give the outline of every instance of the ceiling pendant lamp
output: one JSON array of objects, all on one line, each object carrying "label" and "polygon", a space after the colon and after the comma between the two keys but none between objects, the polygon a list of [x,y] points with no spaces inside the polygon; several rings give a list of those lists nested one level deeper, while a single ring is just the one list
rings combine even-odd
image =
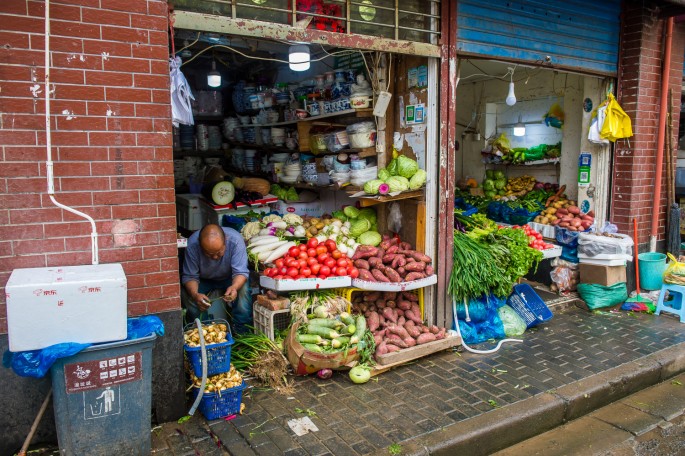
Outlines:
[{"label": "ceiling pendant lamp", "polygon": [[291,45],[289,48],[289,68],[294,71],[307,71],[310,67],[310,52],[308,46],[301,44],[296,45]]},{"label": "ceiling pendant lamp", "polygon": [[207,75],[207,83],[209,87],[217,88],[221,86],[222,80],[221,74],[216,70],[216,64],[215,60],[212,60],[212,69]]},{"label": "ceiling pendant lamp", "polygon": [[518,123],[514,125],[514,127],[513,132],[514,136],[521,137],[525,135],[526,131],[525,123],[524,125],[522,122],[521,116],[519,113]]},{"label": "ceiling pendant lamp", "polygon": [[509,91],[505,101],[508,106],[512,106],[515,105],[517,100],[514,91],[514,84],[513,80],[514,68],[508,68],[509,70],[510,76]]}]

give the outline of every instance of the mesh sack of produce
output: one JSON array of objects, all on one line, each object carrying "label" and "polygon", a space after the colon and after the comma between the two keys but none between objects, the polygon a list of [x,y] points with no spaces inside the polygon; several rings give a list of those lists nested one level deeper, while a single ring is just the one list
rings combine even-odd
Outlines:
[{"label": "mesh sack of produce", "polygon": [[623,304],[628,298],[627,288],[625,282],[620,282],[610,286],[606,286],[597,284],[588,284],[582,283],[577,286],[577,290],[580,296],[585,302],[590,310],[612,307]]}]

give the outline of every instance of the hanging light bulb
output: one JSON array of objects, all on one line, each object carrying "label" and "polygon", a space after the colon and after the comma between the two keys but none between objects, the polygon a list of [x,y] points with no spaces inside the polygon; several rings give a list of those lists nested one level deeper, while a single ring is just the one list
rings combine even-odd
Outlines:
[{"label": "hanging light bulb", "polygon": [[207,75],[207,83],[209,87],[220,87],[222,82],[221,74],[216,70],[216,63],[213,59],[212,64],[212,69]]},{"label": "hanging light bulb", "polygon": [[524,125],[522,122],[521,116],[519,113],[518,123],[514,125],[514,129],[513,132],[514,136],[520,137],[525,135],[526,131],[525,123]]},{"label": "hanging light bulb", "polygon": [[289,68],[294,71],[307,71],[310,67],[310,53],[309,49],[307,45],[293,45],[289,47]]},{"label": "hanging light bulb", "polygon": [[509,91],[505,101],[507,105],[512,106],[517,102],[516,97],[514,91],[514,85],[513,78],[514,70],[513,68],[509,68],[510,74],[510,78]]}]

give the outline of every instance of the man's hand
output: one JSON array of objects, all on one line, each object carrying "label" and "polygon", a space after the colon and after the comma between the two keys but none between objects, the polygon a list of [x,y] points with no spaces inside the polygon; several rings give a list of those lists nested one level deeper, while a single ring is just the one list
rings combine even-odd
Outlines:
[{"label": "man's hand", "polygon": [[194,299],[199,310],[204,312],[206,310],[210,308],[211,304],[210,299],[204,294],[199,293],[195,295]]},{"label": "man's hand", "polygon": [[234,301],[237,297],[238,292],[234,286],[231,286],[227,288],[225,293],[223,297],[223,300],[228,303]]}]

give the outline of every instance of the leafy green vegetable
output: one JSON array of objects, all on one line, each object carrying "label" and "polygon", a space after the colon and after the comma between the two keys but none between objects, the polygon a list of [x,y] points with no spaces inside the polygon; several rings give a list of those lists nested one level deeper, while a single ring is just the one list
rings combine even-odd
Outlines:
[{"label": "leafy green vegetable", "polygon": [[398,175],[398,160],[395,158],[390,161],[386,168],[390,175],[394,176]]},{"label": "leafy green vegetable", "polygon": [[417,162],[405,156],[401,155],[397,158],[397,174],[408,179],[410,178],[418,171],[419,167]]},{"label": "leafy green vegetable", "polygon": [[425,170],[420,169],[410,178],[409,187],[412,191],[418,189],[425,184],[427,178],[427,174]]},{"label": "leafy green vegetable", "polygon": [[355,238],[368,231],[371,227],[371,223],[366,219],[357,219],[351,222],[350,231],[350,235]]},{"label": "leafy green vegetable", "polygon": [[354,219],[358,217],[360,211],[356,207],[349,205],[343,209],[344,214],[349,218]]},{"label": "leafy green vegetable", "polygon": [[371,231],[367,231],[358,236],[357,241],[361,244],[366,245],[377,246],[382,242],[382,237],[379,232]]},{"label": "leafy green vegetable", "polygon": [[390,188],[390,193],[400,192],[408,190],[409,186],[409,182],[407,178],[400,176],[391,176],[386,182]]},{"label": "leafy green vegetable", "polygon": [[348,220],[348,218],[343,211],[337,210],[338,211],[333,211],[331,215],[332,215],[333,218],[336,218],[343,221],[343,222]]},{"label": "leafy green vegetable", "polygon": [[386,180],[391,176],[390,172],[385,168],[381,168],[378,172],[378,179],[385,181]]},{"label": "leafy green vegetable", "polygon": [[376,210],[370,207],[366,207],[366,208],[361,209],[357,218],[364,218],[368,220],[369,220],[372,225],[376,223],[377,221],[377,215]]},{"label": "leafy green vegetable", "polygon": [[367,182],[364,184],[364,188],[363,188],[366,193],[369,194],[373,195],[378,194],[378,190],[380,186],[380,185],[384,183],[383,181],[379,179],[375,179]]}]

